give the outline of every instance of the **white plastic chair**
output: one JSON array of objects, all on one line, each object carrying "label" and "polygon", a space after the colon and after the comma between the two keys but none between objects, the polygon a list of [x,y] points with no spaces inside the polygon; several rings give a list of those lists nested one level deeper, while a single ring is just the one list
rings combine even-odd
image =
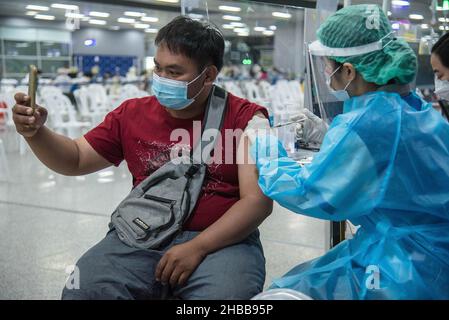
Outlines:
[{"label": "white plastic chair", "polygon": [[19,83],[19,81],[15,79],[13,79],[5,78],[1,80],[0,84],[3,86],[14,86],[14,87],[18,85]]},{"label": "white plastic chair", "polygon": [[90,107],[90,103],[88,89],[85,87],[81,87],[80,89],[76,89],[73,93],[77,103],[78,109],[83,120],[87,119],[91,122],[93,126],[95,126],[100,123],[101,123],[103,119],[106,114],[106,111],[101,111],[97,109],[93,111]]},{"label": "white plastic chair", "polygon": [[[14,97],[17,92],[24,92],[24,90],[18,90],[15,88],[11,91],[7,93],[1,93],[0,96],[0,101],[4,101],[6,104],[7,108],[5,109],[0,109],[0,112],[4,113],[6,116],[6,126],[12,128],[10,127],[15,127],[13,120],[13,116],[12,109],[15,105],[15,101]],[[27,149],[27,145],[25,140],[22,136],[17,134],[16,136],[17,138],[17,144],[21,155],[25,154],[25,153]],[[18,89],[22,89],[19,86]],[[25,93],[27,90],[26,88]]]},{"label": "white plastic chair", "polygon": [[262,97],[262,98],[266,99],[271,100],[271,97],[270,92],[271,86],[269,82],[265,81],[260,81],[259,84],[259,91]]},{"label": "white plastic chair", "polygon": [[227,81],[223,83],[225,90],[238,97],[245,98],[247,98],[246,97],[239,85],[233,81]]},{"label": "white plastic chair", "polygon": [[261,92],[261,88],[254,82],[256,81],[245,81],[243,85],[245,86],[246,90],[246,95],[248,100],[265,107],[270,107],[271,105],[271,99],[267,98],[264,97]]},{"label": "white plastic chair", "polygon": [[[81,122],[76,119],[76,112],[68,97],[62,94],[51,94],[42,97],[49,113],[49,120],[51,124],[55,131],[61,134],[66,133],[68,137],[75,138],[79,136],[81,129],[86,128],[91,128],[91,122]],[[68,121],[65,121],[64,113],[66,113],[68,117]]]},{"label": "white plastic chair", "polygon": [[131,98],[134,98],[139,96],[140,92],[139,88],[136,85],[132,84],[127,84],[122,87],[122,93]]},{"label": "white plastic chair", "polygon": [[291,96],[293,98],[294,102],[297,102],[300,106],[301,108],[304,107],[304,95],[301,89],[301,85],[300,82],[296,80],[293,80],[289,82],[289,84]]},{"label": "white plastic chair", "polygon": [[55,94],[62,94],[62,90],[59,88],[55,86],[47,85],[43,86],[39,86],[40,90],[39,91],[41,96],[43,96]]},{"label": "white plastic chair", "polygon": [[2,139],[0,139],[0,181],[9,181],[9,168],[7,160],[5,147]]},{"label": "white plastic chair", "polygon": [[12,117],[12,107],[13,107],[15,103],[13,91],[9,93],[0,93],[0,102],[4,102],[6,105],[6,109],[4,108],[0,108],[0,113],[3,113],[6,118],[5,122],[7,126],[14,126],[14,123]]},{"label": "white plastic chair", "polygon": [[88,87],[89,97],[90,101],[90,105],[93,111],[104,111],[108,112],[110,109],[110,105],[106,90],[101,84],[90,84]]}]

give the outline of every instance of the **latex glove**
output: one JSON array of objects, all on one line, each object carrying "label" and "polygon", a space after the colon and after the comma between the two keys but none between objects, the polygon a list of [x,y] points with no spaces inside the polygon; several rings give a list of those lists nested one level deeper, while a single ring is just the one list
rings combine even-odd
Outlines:
[{"label": "latex glove", "polygon": [[301,141],[307,144],[311,143],[320,145],[328,129],[327,123],[318,117],[309,110],[304,108],[298,115],[291,117],[291,121],[297,121],[296,130],[296,138]]},{"label": "latex glove", "polygon": [[244,134],[248,137],[250,144],[254,144],[255,141],[258,136],[263,136],[271,134],[271,130],[269,122],[269,120],[264,117],[262,117],[255,115],[248,123],[246,129],[245,128]]}]

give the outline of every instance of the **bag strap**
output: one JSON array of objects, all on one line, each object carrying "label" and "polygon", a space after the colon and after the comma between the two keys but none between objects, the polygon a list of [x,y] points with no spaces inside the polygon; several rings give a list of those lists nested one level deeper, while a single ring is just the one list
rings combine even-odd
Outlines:
[{"label": "bag strap", "polygon": [[[203,159],[202,156],[203,152],[211,143],[215,144],[222,127],[224,121],[224,117],[227,104],[228,95],[226,91],[220,87],[214,85],[211,93],[209,97],[206,112],[203,121],[203,126],[202,133],[200,141],[197,141],[195,145],[191,154],[191,159],[193,164],[202,164],[208,161],[210,157],[210,154],[207,155],[207,158]],[[202,139],[203,135],[208,129],[216,129],[212,131],[213,135],[211,137],[213,142],[207,143],[202,143]]]}]

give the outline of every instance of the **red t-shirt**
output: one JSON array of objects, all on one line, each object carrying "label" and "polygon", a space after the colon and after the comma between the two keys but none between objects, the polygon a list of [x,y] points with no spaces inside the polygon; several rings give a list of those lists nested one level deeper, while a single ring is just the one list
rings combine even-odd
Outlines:
[{"label": "red t-shirt", "polygon": [[[193,121],[203,121],[204,113],[192,119],[180,119],[174,118],[162,107],[154,96],[128,100],[106,116],[103,122],[84,136],[91,146],[102,156],[117,167],[125,159],[133,178],[133,187],[137,185],[153,172],[170,160],[171,148],[179,142],[170,140],[170,133],[176,129],[184,129],[188,131],[191,137],[190,145],[186,148],[191,148],[193,137]],[[191,216],[184,226],[184,230],[197,231],[202,231],[217,220],[235,203],[239,200],[239,192],[238,169],[235,159],[238,142],[235,138],[232,150],[226,150],[226,144],[224,140],[226,129],[245,129],[249,121],[258,110],[268,117],[266,109],[248,101],[229,94],[227,108],[222,129],[222,146],[223,164],[214,164],[208,165],[206,179],[199,199]],[[224,160],[228,152],[232,152],[233,164],[224,164]]]}]

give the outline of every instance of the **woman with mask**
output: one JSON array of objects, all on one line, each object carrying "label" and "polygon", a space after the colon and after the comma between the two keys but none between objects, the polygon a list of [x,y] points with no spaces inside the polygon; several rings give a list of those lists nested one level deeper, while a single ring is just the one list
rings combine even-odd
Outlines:
[{"label": "woman with mask", "polygon": [[441,100],[445,100],[445,102],[439,101],[441,107],[445,116],[449,121],[449,114],[447,114],[446,104],[448,103],[449,99],[449,33],[444,34],[432,48],[431,60],[431,64],[435,75],[435,93]]},{"label": "woman with mask", "polygon": [[[320,58],[324,70],[315,70],[314,76],[324,73],[331,93],[344,102],[343,113],[334,118],[312,163],[302,167],[289,157],[277,138],[260,130],[249,137],[252,142],[251,153],[259,172],[259,185],[265,194],[285,207],[297,213],[333,221],[347,220],[360,227],[353,239],[342,242],[323,256],[295,267],[284,276],[274,281],[271,287],[296,290],[314,299],[449,299],[449,124],[428,104],[411,91],[408,84],[414,80],[417,66],[416,57],[406,42],[395,37],[385,14],[377,7],[366,5],[356,5],[343,8],[327,19],[317,32],[318,41],[309,46],[311,59]],[[255,117],[251,126],[261,128],[267,125],[265,120]]]},{"label": "woman with mask", "polygon": [[449,100],[449,33],[444,34],[432,48],[431,55],[431,63],[433,70],[435,74],[435,93],[441,97],[442,99]]}]

